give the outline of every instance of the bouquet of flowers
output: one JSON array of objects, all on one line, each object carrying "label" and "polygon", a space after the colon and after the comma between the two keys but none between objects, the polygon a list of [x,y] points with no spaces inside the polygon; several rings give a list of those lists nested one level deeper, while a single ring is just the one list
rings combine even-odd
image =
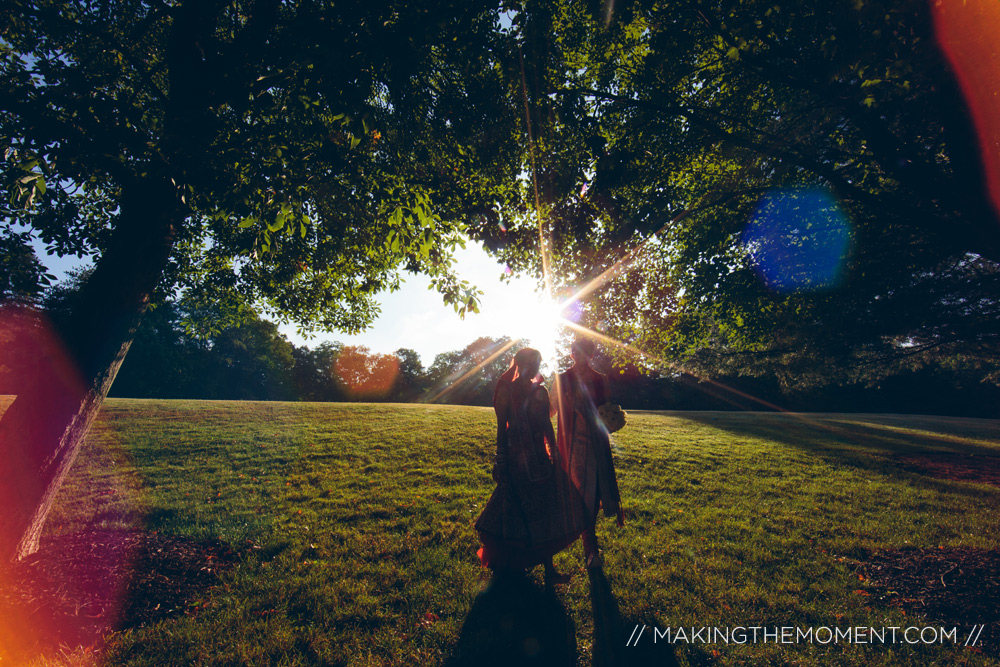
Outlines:
[{"label": "bouquet of flowers", "polygon": [[622,409],[620,405],[609,403],[605,403],[598,408],[598,414],[609,433],[613,433],[623,428],[626,424],[626,417],[627,413]]}]

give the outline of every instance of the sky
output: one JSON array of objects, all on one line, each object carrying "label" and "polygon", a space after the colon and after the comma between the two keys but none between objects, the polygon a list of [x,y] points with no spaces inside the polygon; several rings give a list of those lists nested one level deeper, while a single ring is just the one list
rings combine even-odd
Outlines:
[{"label": "sky", "polygon": [[[451,306],[444,305],[441,294],[429,289],[430,281],[425,275],[405,274],[405,282],[398,292],[382,293],[376,297],[382,312],[371,329],[359,335],[325,334],[306,340],[296,333],[294,325],[281,326],[280,330],[293,344],[313,347],[326,340],[367,347],[371,352],[391,353],[400,348],[410,348],[418,353],[424,366],[429,366],[438,353],[460,350],[479,337],[486,336],[497,338],[502,336],[532,338],[538,348],[552,347],[544,332],[535,331],[556,317],[556,309],[546,306],[532,279],[513,276],[508,282],[501,281],[505,268],[492,259],[479,244],[470,242],[456,253],[456,268],[461,278],[469,281],[483,291],[479,313],[468,313],[463,320]],[[546,317],[545,309],[550,311],[552,317]]]},{"label": "sky", "polygon": [[[370,329],[360,335],[350,336],[341,333],[317,334],[307,339],[299,335],[294,324],[282,325],[279,329],[294,345],[314,347],[325,341],[338,341],[346,345],[363,346],[376,353],[391,353],[403,347],[417,351],[424,367],[430,366],[437,354],[462,349],[481,336],[531,339],[533,345],[541,350],[547,362],[555,358],[554,342],[557,311],[542,299],[532,279],[514,276],[504,283],[504,267],[488,256],[481,245],[470,241],[456,253],[456,269],[460,277],[471,282],[484,292],[480,300],[480,313],[468,313],[463,320],[451,306],[445,305],[440,294],[428,288],[430,281],[426,276],[404,273],[405,281],[399,291],[377,295],[382,312]],[[46,255],[41,243],[36,243],[36,253],[49,270],[61,279],[69,269],[83,265],[87,262],[73,257],[62,258]]]}]

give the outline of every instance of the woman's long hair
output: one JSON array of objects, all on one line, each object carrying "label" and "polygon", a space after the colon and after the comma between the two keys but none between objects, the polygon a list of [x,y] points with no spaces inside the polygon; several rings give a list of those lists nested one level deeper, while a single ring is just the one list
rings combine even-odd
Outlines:
[{"label": "woman's long hair", "polygon": [[532,377],[536,376],[541,363],[541,355],[539,351],[533,348],[527,347],[519,350],[515,355],[511,362],[510,366],[500,377],[497,383],[494,394],[494,405],[501,388],[512,383],[522,375],[524,375],[533,370]]}]

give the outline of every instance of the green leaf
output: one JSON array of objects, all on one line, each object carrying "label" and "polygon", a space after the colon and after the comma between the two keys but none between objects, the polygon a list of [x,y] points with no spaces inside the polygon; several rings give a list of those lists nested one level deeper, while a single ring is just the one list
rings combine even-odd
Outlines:
[{"label": "green leaf", "polygon": [[276,219],[273,223],[269,223],[267,227],[270,232],[276,232],[282,229],[285,225],[285,216],[279,214]]}]

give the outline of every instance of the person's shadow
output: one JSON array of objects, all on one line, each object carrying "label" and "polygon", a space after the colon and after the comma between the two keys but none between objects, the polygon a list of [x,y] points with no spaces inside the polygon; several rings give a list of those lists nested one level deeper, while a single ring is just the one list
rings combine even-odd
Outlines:
[{"label": "person's shadow", "polygon": [[647,635],[645,642],[636,640],[636,629],[648,623],[627,623],[621,616],[617,600],[601,567],[588,568],[594,629],[592,649],[592,667],[645,667],[654,665],[658,667],[676,667],[678,664],[672,648],[669,644],[652,642]]},{"label": "person's shadow", "polygon": [[[445,663],[446,667],[520,666],[544,665],[573,667],[576,663],[575,625],[563,605],[552,589],[543,589],[525,575],[518,573],[497,573],[483,592],[478,595],[465,621],[457,644],[451,656]],[[661,643],[654,645],[651,641],[633,642],[629,635],[634,624],[625,622],[621,616],[617,601],[601,568],[591,568],[589,572],[594,629],[591,664],[595,667],[640,667],[652,666],[675,667],[677,663],[671,646]]]},{"label": "person's shadow", "polygon": [[519,666],[557,666],[573,667],[576,662],[576,644],[574,624],[552,589],[543,589],[522,573],[497,573],[484,591],[478,595],[465,621],[457,644],[449,660],[444,664],[448,667]]}]

